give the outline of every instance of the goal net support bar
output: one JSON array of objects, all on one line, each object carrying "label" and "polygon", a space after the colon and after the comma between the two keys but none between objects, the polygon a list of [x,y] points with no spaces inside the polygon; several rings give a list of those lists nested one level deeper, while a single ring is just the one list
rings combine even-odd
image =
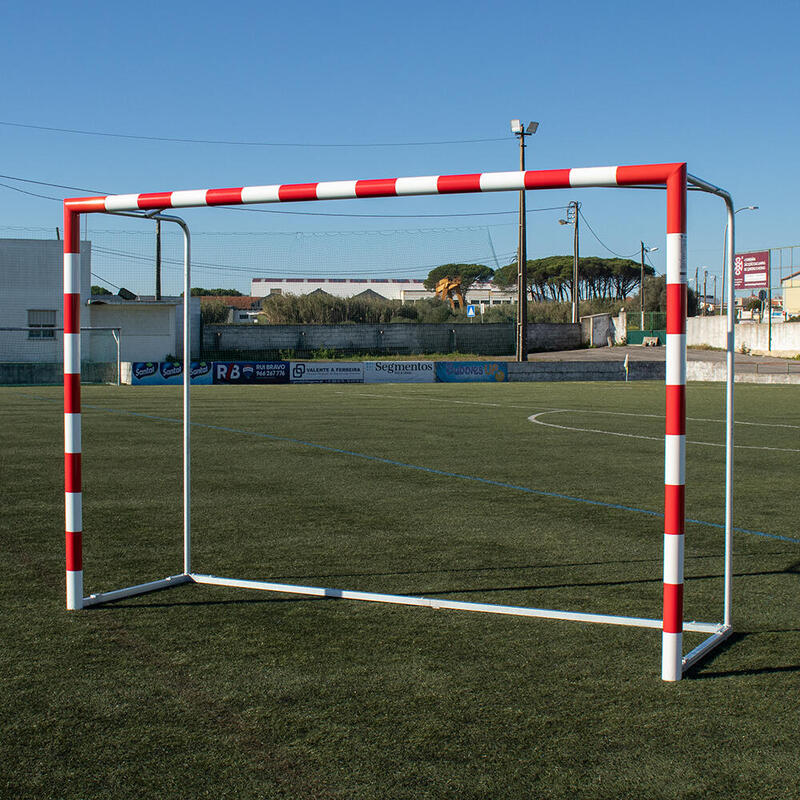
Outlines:
[{"label": "goal net support bar", "polygon": [[[190,582],[311,595],[548,618],[661,628],[662,634],[662,680],[679,681],[684,671],[730,635],[731,532],[732,498],[732,399],[734,342],[732,304],[728,316],[728,378],[726,436],[726,530],[723,622],[717,624],[683,621],[685,505],[687,267],[686,262],[686,206],[688,186],[723,197],[728,211],[728,279],[732,288],[734,241],[733,203],[728,192],[687,174],[686,163],[660,164],[341,181],[115,195],[66,199],[64,203],[64,352],[66,548],[67,609],[77,609]],[[421,195],[574,188],[579,187],[659,187],[666,190],[667,282],[666,403],[662,618],[657,620],[464,602],[242,580],[196,574],[191,571],[189,511],[189,380],[184,380],[184,573],[126,589],[83,597],[80,408],[80,280],[79,221],[83,213],[111,213],[167,219],[182,225],[186,237],[184,301],[189,299],[189,234],[181,218],[163,216],[164,209],[210,206]],[[685,657],[681,654],[683,630],[710,633],[709,638]],[[184,313],[184,374],[188,376],[190,314]]]}]

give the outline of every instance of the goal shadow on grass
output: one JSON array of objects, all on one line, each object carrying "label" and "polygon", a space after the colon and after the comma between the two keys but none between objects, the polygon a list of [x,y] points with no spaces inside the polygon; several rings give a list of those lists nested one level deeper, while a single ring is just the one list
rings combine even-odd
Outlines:
[{"label": "goal shadow on grass", "polygon": [[687,670],[685,677],[694,680],[729,678],[754,677],[773,674],[795,673],[800,672],[800,663],[792,665],[771,666],[734,670],[713,670],[713,663],[726,654],[729,649],[749,638],[770,633],[775,634],[800,633],[800,629],[787,628],[778,630],[735,632],[725,641],[707,661],[699,663]]}]

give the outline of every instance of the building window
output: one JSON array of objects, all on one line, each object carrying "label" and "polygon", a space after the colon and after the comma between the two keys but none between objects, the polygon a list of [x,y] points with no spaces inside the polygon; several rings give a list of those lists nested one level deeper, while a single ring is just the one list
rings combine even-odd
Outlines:
[{"label": "building window", "polygon": [[280,288],[271,288],[270,291],[270,295],[281,295],[282,293],[282,289]]},{"label": "building window", "polygon": [[28,339],[55,339],[56,310],[28,310]]}]

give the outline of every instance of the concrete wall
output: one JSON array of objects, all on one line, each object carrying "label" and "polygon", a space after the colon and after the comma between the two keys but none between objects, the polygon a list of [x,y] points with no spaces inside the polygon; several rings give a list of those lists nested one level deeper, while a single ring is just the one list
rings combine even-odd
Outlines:
[{"label": "concrete wall", "polygon": [[[321,349],[333,349],[354,352],[420,353],[457,352],[491,355],[510,355],[515,349],[515,325],[511,323],[476,324],[404,324],[400,323],[380,325],[367,324],[349,325],[259,325],[245,326],[205,325],[203,332],[203,356],[211,360],[220,353],[235,352],[293,351],[299,355]],[[571,349],[580,347],[580,325],[532,324],[528,328],[528,351]]]},{"label": "concrete wall", "polygon": [[627,314],[622,308],[616,317],[608,313],[582,316],[580,320],[583,344],[592,347],[602,347],[625,343],[627,335]]},{"label": "concrete wall", "polygon": [[[625,381],[624,361],[534,361],[520,363],[512,362],[508,364],[509,381],[519,382],[554,381]],[[628,380],[665,380],[665,363],[649,361],[630,361]]]},{"label": "concrete wall", "polygon": [[[800,353],[800,323],[777,323],[773,322],[771,348],[769,348],[769,327],[766,322],[756,323],[747,321],[738,323],[735,329],[735,349],[741,353],[743,347],[755,354],[770,354],[778,356],[794,356]],[[727,318],[723,316],[709,316],[687,318],[687,346],[707,346],[726,349]]]}]

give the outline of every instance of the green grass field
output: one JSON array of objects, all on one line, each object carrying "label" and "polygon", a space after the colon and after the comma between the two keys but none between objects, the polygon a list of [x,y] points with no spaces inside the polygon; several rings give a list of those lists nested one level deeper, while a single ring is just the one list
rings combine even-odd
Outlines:
[{"label": "green grass field", "polygon": [[[59,389],[34,387],[0,390],[3,515],[0,796],[11,798],[769,798],[800,798],[800,615],[797,486],[800,457],[800,387],[739,385],[737,389],[734,637],[678,684],[661,682],[659,631],[347,601],[190,585],[78,612],[65,612],[63,538],[63,416]],[[663,385],[656,383],[198,387],[193,393],[193,570],[216,575],[527,606],[652,617],[660,616],[663,479]],[[179,389],[91,387],[83,387],[84,568],[86,593],[117,588],[182,572]],[[722,615],[723,386],[693,383],[688,396],[686,579],[686,618],[718,622]],[[704,637],[685,634],[685,651]]]}]

